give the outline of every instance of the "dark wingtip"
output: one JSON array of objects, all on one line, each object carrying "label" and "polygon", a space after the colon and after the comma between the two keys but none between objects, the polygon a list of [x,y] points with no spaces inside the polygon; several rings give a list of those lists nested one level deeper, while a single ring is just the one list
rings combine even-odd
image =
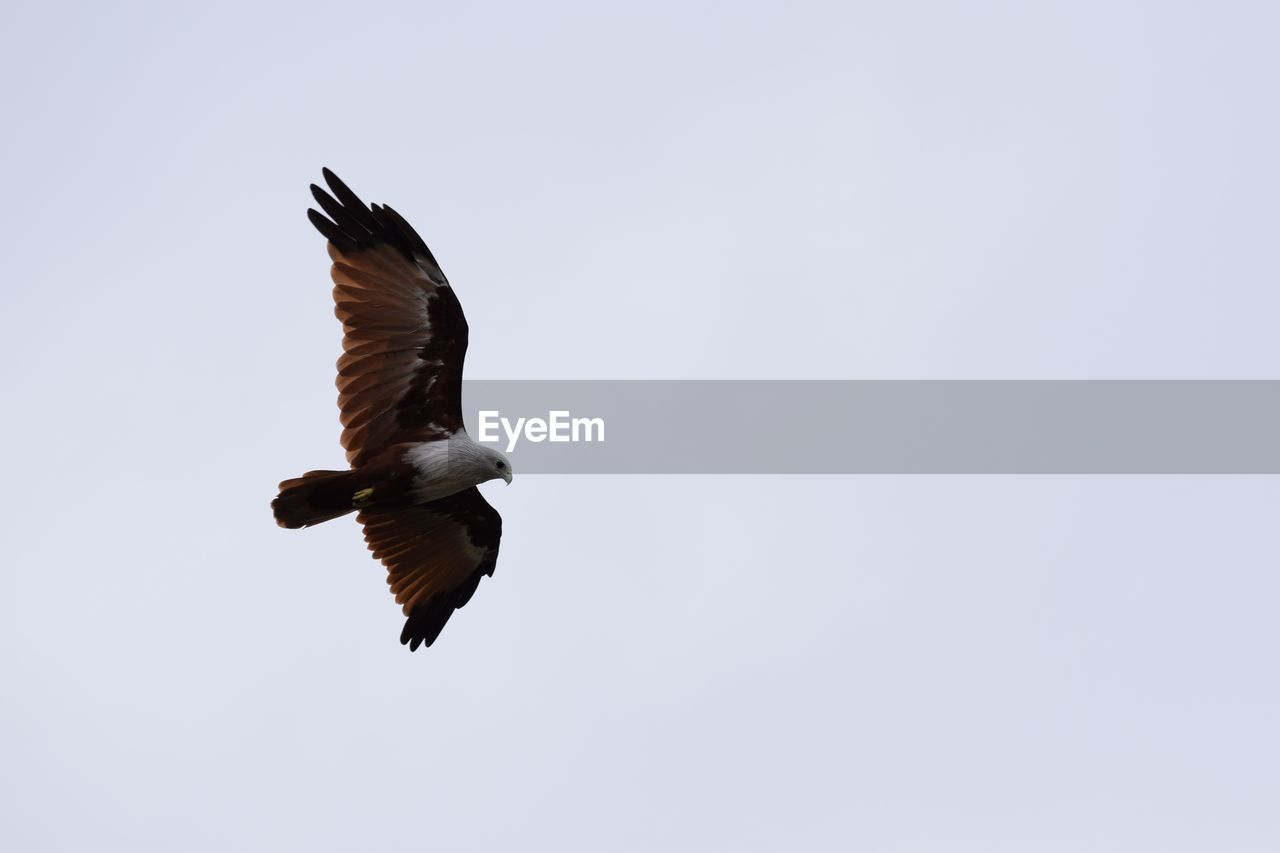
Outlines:
[{"label": "dark wingtip", "polygon": [[326,167],[322,169],[322,174],[330,189],[337,198],[345,204],[349,204],[348,199],[352,199],[356,202],[355,206],[363,208],[363,204],[354,193],[336,174]]},{"label": "dark wingtip", "polygon": [[400,636],[400,644],[409,646],[409,651],[413,652],[417,650],[418,646],[421,642],[421,638],[413,637],[410,628],[411,624],[410,620],[407,619]]},{"label": "dark wingtip", "polygon": [[331,243],[341,251],[346,252],[353,251],[357,245],[334,223],[314,209],[308,208],[307,213],[308,218],[315,228]]},{"label": "dark wingtip", "polygon": [[322,167],[322,175],[326,183],[331,189],[335,189],[336,185],[345,187],[344,183],[332,170],[327,167]]},{"label": "dark wingtip", "polygon": [[412,261],[416,257],[424,260],[439,273],[439,283],[447,284],[436,260],[422,239],[403,217],[387,205],[366,205],[329,167],[322,167],[322,174],[329,190],[315,184],[310,185],[310,192],[329,219],[314,211],[309,211],[309,217],[317,229],[344,254],[385,243],[394,247]]},{"label": "dark wingtip", "polygon": [[308,218],[316,228],[327,236],[326,229],[336,229],[336,225],[319,212],[312,208],[307,208],[307,214]]},{"label": "dark wingtip", "polygon": [[[344,211],[345,217],[352,220],[371,234],[376,234],[379,227],[377,222],[373,217],[368,206],[340,179],[327,167],[321,170],[331,192]],[[346,222],[339,220],[340,225],[347,226]],[[322,202],[322,206],[329,207]]]}]

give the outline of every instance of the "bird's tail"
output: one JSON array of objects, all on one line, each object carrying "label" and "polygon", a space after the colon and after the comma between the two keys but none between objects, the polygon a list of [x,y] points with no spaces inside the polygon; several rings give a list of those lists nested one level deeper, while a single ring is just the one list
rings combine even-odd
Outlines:
[{"label": "bird's tail", "polygon": [[280,493],[271,503],[276,523],[284,528],[297,528],[306,527],[339,517],[355,510],[356,477],[354,471],[333,471],[320,470],[308,472],[300,477],[284,481],[279,484]]}]

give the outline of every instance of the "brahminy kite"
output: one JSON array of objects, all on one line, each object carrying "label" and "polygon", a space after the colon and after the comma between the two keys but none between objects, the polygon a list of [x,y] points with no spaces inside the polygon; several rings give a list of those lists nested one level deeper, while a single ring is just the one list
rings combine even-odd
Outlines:
[{"label": "brahminy kite", "polygon": [[350,469],[313,471],[281,483],[272,507],[278,525],[289,528],[306,527],[357,511],[369,549],[387,568],[390,587],[407,618],[400,639],[411,651],[435,641],[453,612],[468,603],[483,576],[494,573],[501,534],[501,517],[475,487],[493,478],[512,482],[511,463],[501,452],[474,442],[464,429],[460,399],[469,328],[457,296],[425,242],[397,212],[387,205],[365,205],[335,174],[323,169],[330,193],[313,184],[310,190],[324,213],[309,208],[307,217],[328,241],[336,314],[344,329],[343,352],[337,363],[341,435]]}]

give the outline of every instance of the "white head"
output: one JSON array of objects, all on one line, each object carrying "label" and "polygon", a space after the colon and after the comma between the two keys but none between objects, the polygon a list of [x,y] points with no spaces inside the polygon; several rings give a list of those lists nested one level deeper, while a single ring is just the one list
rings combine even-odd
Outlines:
[{"label": "white head", "polygon": [[448,495],[493,479],[502,479],[509,484],[512,480],[511,463],[502,453],[490,447],[476,443],[462,431],[448,439],[424,443],[410,450],[406,457],[419,473],[413,488],[418,500],[425,501]]},{"label": "white head", "polygon": [[513,475],[510,462],[505,455],[493,448],[473,441],[465,432],[459,431],[447,441],[447,477],[452,480],[463,479],[470,486],[491,480],[500,478],[510,484]]},{"label": "white head", "polygon": [[484,476],[480,482],[501,478],[509,485],[513,477],[511,463],[505,455],[496,449],[472,442],[472,446],[478,448],[480,452],[476,469],[477,476]]}]

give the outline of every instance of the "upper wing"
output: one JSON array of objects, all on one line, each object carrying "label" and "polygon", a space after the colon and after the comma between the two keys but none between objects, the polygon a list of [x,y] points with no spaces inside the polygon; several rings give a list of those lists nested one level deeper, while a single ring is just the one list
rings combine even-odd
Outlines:
[{"label": "upper wing", "polygon": [[329,218],[309,208],[308,218],[329,241],[336,314],[344,326],[343,354],[338,362],[339,403],[343,427],[342,442],[350,464],[359,465],[393,443],[447,437],[462,428],[461,381],[469,330],[459,301],[429,249],[412,227],[388,205],[367,206],[328,169],[322,170],[333,196],[313,184],[312,193]]},{"label": "upper wing", "polygon": [[457,494],[409,509],[365,510],[358,513],[370,551],[388,568],[388,583],[407,617],[400,640],[413,651],[421,644],[431,646],[454,611],[469,602],[482,576],[494,573],[501,535],[501,517],[474,486]]}]

